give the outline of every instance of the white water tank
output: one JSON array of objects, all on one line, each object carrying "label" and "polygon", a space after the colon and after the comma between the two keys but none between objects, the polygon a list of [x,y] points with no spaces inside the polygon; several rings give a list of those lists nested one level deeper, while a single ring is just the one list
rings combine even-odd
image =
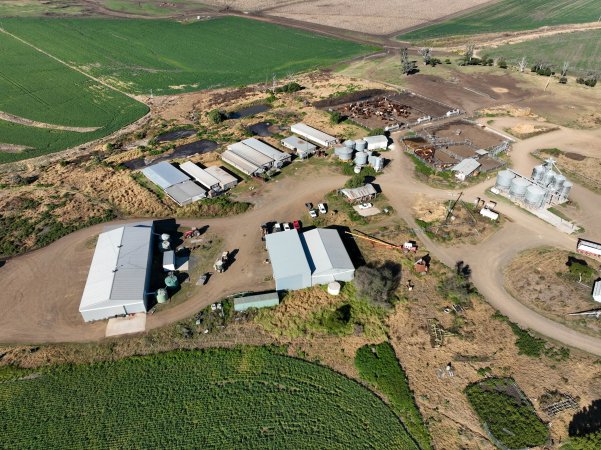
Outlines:
[{"label": "white water tank", "polygon": [[344,146],[353,149],[355,149],[355,141],[351,140],[345,140],[343,144]]},{"label": "white water tank", "polygon": [[327,289],[328,293],[331,295],[335,295],[335,296],[339,295],[341,290],[341,286],[339,282],[332,282],[328,284]]},{"label": "white water tank", "polygon": [[556,191],[561,191],[562,188],[565,181],[566,181],[566,177],[560,174],[559,174],[554,178],[553,189]]},{"label": "white water tank", "polygon": [[550,170],[547,170],[544,175],[542,179],[542,183],[544,186],[548,186],[553,183],[555,176],[556,175],[554,171]]},{"label": "white water tank", "polygon": [[366,150],[367,146],[367,142],[365,140],[361,139],[355,141],[355,149],[358,151],[362,151]]},{"label": "white water tank", "polygon": [[356,153],[354,161],[356,165],[358,165],[362,166],[367,164],[368,155],[364,152],[358,152]]},{"label": "white water tank", "polygon": [[543,177],[546,170],[546,168],[542,165],[538,165],[533,168],[532,175],[532,179],[536,182],[538,183],[542,178]]}]

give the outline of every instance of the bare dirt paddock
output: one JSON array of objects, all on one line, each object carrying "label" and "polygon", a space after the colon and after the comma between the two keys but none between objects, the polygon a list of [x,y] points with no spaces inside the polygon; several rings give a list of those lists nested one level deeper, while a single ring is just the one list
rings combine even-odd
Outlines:
[{"label": "bare dirt paddock", "polygon": [[359,1],[337,0],[310,0],[306,1],[288,0],[205,0],[205,4],[242,11],[246,11],[271,16],[280,17],[374,35],[386,35],[441,19],[459,12],[488,3],[491,0],[458,0],[451,2],[444,0],[432,0],[425,2],[418,0],[372,0],[367,4]]}]

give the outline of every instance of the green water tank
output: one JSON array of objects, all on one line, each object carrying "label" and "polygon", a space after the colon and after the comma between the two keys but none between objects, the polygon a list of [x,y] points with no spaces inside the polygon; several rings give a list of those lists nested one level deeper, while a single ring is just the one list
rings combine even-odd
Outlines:
[{"label": "green water tank", "polygon": [[165,279],[165,283],[168,289],[169,288],[177,288],[179,283],[176,275],[172,273],[170,273]]},{"label": "green water tank", "polygon": [[168,294],[167,289],[163,288],[161,288],[157,290],[156,297],[158,303],[161,304],[167,302],[169,298]]}]

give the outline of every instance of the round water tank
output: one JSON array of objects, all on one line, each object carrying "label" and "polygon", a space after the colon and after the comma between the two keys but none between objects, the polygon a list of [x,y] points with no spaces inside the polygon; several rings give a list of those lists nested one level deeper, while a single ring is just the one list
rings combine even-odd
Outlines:
[{"label": "round water tank", "polygon": [[342,152],[344,152],[348,151],[348,148],[342,145],[335,145],[333,146],[334,152],[337,156],[338,155]]},{"label": "round water tank", "polygon": [[364,152],[357,152],[357,153],[354,160],[356,165],[362,165],[360,166],[367,164],[368,155]]},{"label": "round water tank", "polygon": [[355,141],[351,140],[348,140],[344,141],[343,145],[346,147],[353,149],[355,148]]},{"label": "round water tank", "polygon": [[540,208],[543,204],[546,192],[541,187],[534,185],[530,185],[526,190],[524,202],[527,205],[533,208]]},{"label": "round water tank", "polygon": [[567,180],[563,183],[563,185],[561,191],[561,197],[565,199],[567,199],[573,185],[573,183]]},{"label": "round water tank", "polygon": [[495,187],[500,190],[507,191],[511,185],[511,181],[515,178],[515,174],[508,170],[501,170],[497,175]]},{"label": "round water tank", "polygon": [[337,154],[341,161],[349,161],[352,159],[353,153],[353,149],[345,147],[341,148],[343,149],[338,150]]},{"label": "round water tank", "polygon": [[550,170],[547,170],[543,176],[542,179],[542,183],[544,186],[548,186],[554,181],[555,175],[556,175],[554,171]]},{"label": "round water tank", "polygon": [[162,241],[168,241],[170,239],[170,235],[166,233],[162,233],[164,234],[160,234],[162,235],[160,236]]},{"label": "round water tank", "polygon": [[366,149],[367,147],[367,143],[365,140],[361,139],[355,141],[355,149],[358,151],[362,151]]},{"label": "round water tank", "polygon": [[561,191],[561,189],[563,185],[566,180],[566,177],[560,174],[559,174],[554,178],[553,189],[556,191]]},{"label": "round water tank", "polygon": [[543,176],[546,170],[544,166],[542,165],[538,165],[533,168],[532,174],[532,178],[535,182],[539,182]]},{"label": "round water tank", "polygon": [[168,288],[176,288],[179,284],[178,279],[176,275],[172,273],[170,273],[165,279],[165,284],[167,287]]},{"label": "round water tank", "polygon": [[328,284],[327,289],[328,293],[331,295],[335,295],[335,296],[340,294],[341,286],[339,282],[332,282]]},{"label": "round water tank", "polygon": [[383,170],[384,164],[384,159],[380,157],[374,157],[374,159],[372,163],[371,163],[376,172]]},{"label": "round water tank", "polygon": [[157,291],[156,296],[157,302],[160,304],[167,302],[168,300],[169,299],[167,290],[164,288],[159,288]]},{"label": "round water tank", "polygon": [[531,184],[528,180],[519,177],[515,177],[511,182],[510,190],[509,192],[511,197],[519,200],[523,199],[526,193],[527,189]]},{"label": "round water tank", "polygon": [[169,241],[168,240],[165,240],[161,241],[160,247],[162,251],[169,251],[171,246]]}]

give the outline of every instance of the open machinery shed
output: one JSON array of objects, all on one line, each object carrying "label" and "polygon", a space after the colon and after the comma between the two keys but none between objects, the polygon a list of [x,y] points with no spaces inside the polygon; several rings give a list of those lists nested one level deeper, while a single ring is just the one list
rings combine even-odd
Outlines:
[{"label": "open machinery shed", "polygon": [[99,235],[94,254],[81,300],[79,310],[86,322],[105,319],[119,315],[146,312],[147,308],[146,296],[150,280],[149,274],[152,261],[153,223],[149,222],[126,225],[105,231]]},{"label": "open machinery shed", "polygon": [[336,281],[352,281],[355,269],[337,230],[318,228],[301,234],[295,229],[266,235],[266,243],[270,258],[277,290],[295,290]]}]

